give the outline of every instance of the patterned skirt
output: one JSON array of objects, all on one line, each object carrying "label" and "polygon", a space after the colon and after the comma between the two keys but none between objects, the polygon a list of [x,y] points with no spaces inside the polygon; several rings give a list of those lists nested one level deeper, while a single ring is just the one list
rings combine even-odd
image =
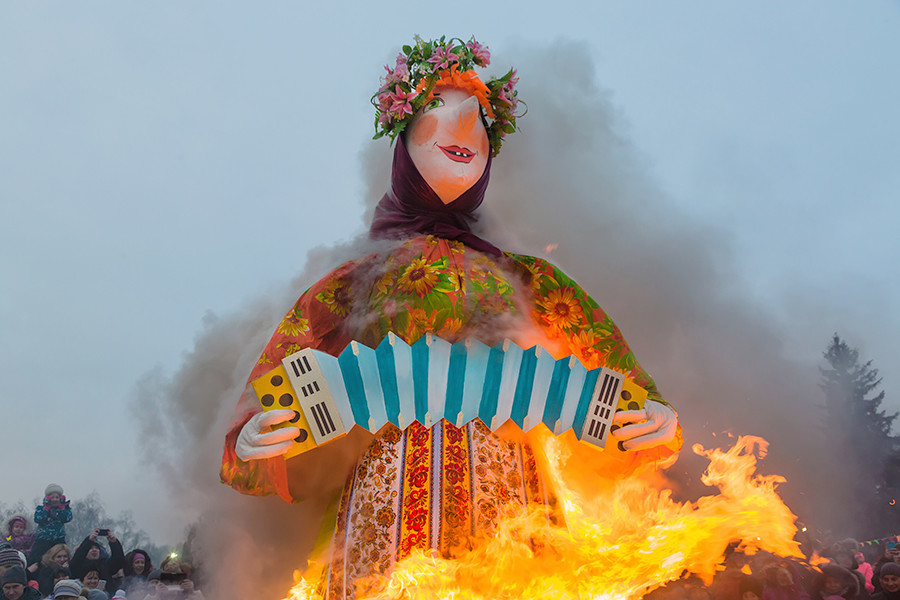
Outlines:
[{"label": "patterned skirt", "polygon": [[528,444],[505,440],[476,420],[460,429],[443,420],[428,429],[416,422],[403,431],[388,425],[366,451],[344,489],[338,510],[330,564],[322,574],[321,589],[329,600],[354,598],[359,588],[389,572],[395,563],[417,549],[449,558],[467,550],[478,537],[491,535],[500,517],[536,504],[548,508],[548,519],[555,499],[537,464],[534,452]]}]

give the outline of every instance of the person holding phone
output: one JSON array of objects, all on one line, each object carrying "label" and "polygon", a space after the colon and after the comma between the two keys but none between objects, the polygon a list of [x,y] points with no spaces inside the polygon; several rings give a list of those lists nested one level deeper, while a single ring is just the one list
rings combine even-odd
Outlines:
[{"label": "person holding phone", "polygon": [[[72,557],[70,565],[72,574],[83,581],[89,571],[96,571],[98,580],[109,581],[115,577],[118,571],[124,567],[125,563],[124,553],[122,545],[111,530],[104,528],[95,528],[82,542],[76,549]],[[109,554],[105,556],[101,545],[97,540],[101,537],[105,537],[109,546]]]}]

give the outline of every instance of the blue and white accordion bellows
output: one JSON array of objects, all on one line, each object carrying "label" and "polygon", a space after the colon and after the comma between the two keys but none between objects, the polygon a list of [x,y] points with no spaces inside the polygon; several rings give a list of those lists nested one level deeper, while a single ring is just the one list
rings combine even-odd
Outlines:
[{"label": "blue and white accordion bellows", "polygon": [[301,431],[288,458],[347,433],[356,424],[374,433],[389,422],[403,429],[416,420],[427,428],[443,418],[460,427],[477,418],[494,431],[510,419],[525,432],[543,422],[557,436],[572,428],[579,439],[604,448],[616,409],[641,409],[648,393],[620,373],[605,367],[588,370],[573,356],[557,360],[539,345],[525,350],[508,340],[492,348],[472,339],[451,343],[429,334],[410,346],[391,332],[374,350],[354,341],[337,357],[307,348],[283,358],[282,365],[251,382],[264,410],[291,408],[298,413],[294,420],[281,426],[299,426]]}]

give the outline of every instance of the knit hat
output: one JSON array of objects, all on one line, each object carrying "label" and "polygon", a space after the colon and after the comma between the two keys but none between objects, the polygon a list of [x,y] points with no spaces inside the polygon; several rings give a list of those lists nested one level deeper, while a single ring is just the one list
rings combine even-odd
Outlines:
[{"label": "knit hat", "polygon": [[53,493],[61,494],[62,496],[64,492],[63,489],[59,484],[51,483],[45,488],[44,493],[44,497],[48,496]]},{"label": "knit hat", "polygon": [[25,564],[22,560],[22,556],[20,552],[11,547],[7,546],[0,550],[0,567],[9,566],[20,566],[24,568]]},{"label": "knit hat", "polygon": [[893,562],[887,562],[882,565],[879,572],[879,576],[892,575],[900,577],[900,564]]},{"label": "knit hat", "polygon": [[23,586],[27,584],[27,579],[25,571],[23,567],[16,565],[7,569],[0,578],[0,586],[12,583],[18,583],[23,585]]},{"label": "knit hat", "polygon": [[103,591],[98,589],[91,589],[87,596],[88,600],[109,600],[109,596]]},{"label": "knit hat", "polygon": [[76,580],[66,579],[67,580],[62,580],[57,583],[54,588],[54,598],[69,597],[78,598],[81,594],[82,586],[80,582]]},{"label": "knit hat", "polygon": [[111,600],[127,600],[126,594],[124,590],[120,589],[116,591],[116,593],[112,596]]}]

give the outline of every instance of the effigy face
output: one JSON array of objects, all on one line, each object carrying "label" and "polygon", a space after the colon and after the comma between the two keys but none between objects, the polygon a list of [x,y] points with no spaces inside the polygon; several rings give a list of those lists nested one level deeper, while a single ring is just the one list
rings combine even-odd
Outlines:
[{"label": "effigy face", "polygon": [[460,88],[443,86],[434,88],[434,99],[422,108],[411,124],[406,139],[409,155],[425,180],[445,204],[450,203],[477,182],[484,172],[490,150],[487,133],[480,115],[479,102],[475,96]]}]

